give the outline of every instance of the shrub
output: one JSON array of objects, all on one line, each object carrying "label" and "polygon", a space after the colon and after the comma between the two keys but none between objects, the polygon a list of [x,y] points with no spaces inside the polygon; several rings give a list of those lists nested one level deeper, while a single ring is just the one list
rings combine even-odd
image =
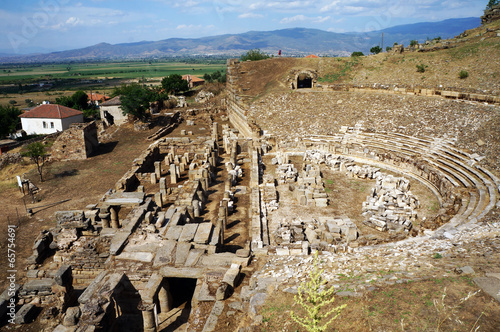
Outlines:
[{"label": "shrub", "polygon": [[364,53],[359,51],[356,51],[352,53],[351,56],[351,57],[364,56]]},{"label": "shrub", "polygon": [[386,52],[390,52],[392,49],[392,47],[388,46],[386,48]]},{"label": "shrub", "polygon": [[419,64],[421,65],[416,65],[417,69],[417,72],[422,73],[424,73],[426,70],[427,66],[423,64]]},{"label": "shrub", "polygon": [[416,40],[411,40],[410,42],[410,46],[413,47],[417,45],[418,45],[418,41]]},{"label": "shrub", "polygon": [[375,54],[379,54],[382,50],[383,49],[379,46],[374,46],[376,47],[372,47],[370,50],[371,53]]},{"label": "shrub", "polygon": [[[294,298],[295,303],[301,306],[306,312],[307,317],[302,318],[298,316],[291,310],[290,314],[293,320],[305,328],[308,332],[319,332],[326,331],[329,324],[339,316],[341,310],[347,306],[346,304],[333,308],[323,314],[320,313],[321,309],[327,305],[333,303],[335,299],[332,295],[335,291],[334,287],[325,288],[324,286],[328,282],[321,277],[323,270],[318,270],[318,254],[316,251],[313,264],[313,268],[309,274],[310,281],[304,283],[299,286],[298,293]],[[321,320],[329,317],[330,315],[331,317],[327,322],[321,325]]]},{"label": "shrub", "polygon": [[459,77],[460,79],[464,79],[468,77],[469,75],[467,71],[463,70],[462,69],[459,73]]},{"label": "shrub", "polygon": [[269,58],[269,55],[263,52],[259,49],[254,49],[250,50],[241,56],[241,61],[246,61],[250,60],[251,61],[256,61],[265,59]]}]

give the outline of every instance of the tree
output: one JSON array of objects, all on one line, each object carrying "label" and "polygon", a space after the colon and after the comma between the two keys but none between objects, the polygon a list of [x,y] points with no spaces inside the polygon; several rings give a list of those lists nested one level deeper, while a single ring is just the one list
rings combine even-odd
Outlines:
[{"label": "tree", "polygon": [[80,110],[85,110],[89,108],[89,101],[88,96],[84,91],[80,90],[73,94],[71,98],[73,102],[73,108]]},{"label": "tree", "polygon": [[88,96],[84,91],[80,90],[76,92],[71,96],[63,96],[56,98],[56,103],[60,105],[80,110],[85,110],[89,109],[89,105],[88,103],[89,101]]},{"label": "tree", "polygon": [[410,46],[413,47],[418,45],[418,41],[416,40],[411,40],[410,42]]},{"label": "tree", "polygon": [[486,9],[491,9],[495,6],[499,4],[500,4],[500,0],[489,0],[488,5],[487,3]]},{"label": "tree", "polygon": [[133,83],[129,85],[123,85],[119,88],[115,88],[113,95],[120,95],[121,108],[124,114],[130,114],[140,119],[144,119],[146,116],[146,111],[149,107],[152,96],[151,92],[148,88],[141,85],[137,83]]},{"label": "tree", "polygon": [[372,47],[370,50],[371,53],[374,54],[379,54],[382,50],[383,49],[379,46],[374,46],[376,47]]},{"label": "tree", "polygon": [[15,131],[17,126],[20,121],[19,116],[21,113],[19,109],[11,105],[5,106],[0,105],[0,137],[3,137]]},{"label": "tree", "polygon": [[392,47],[388,46],[386,48],[386,52],[390,52],[392,49]]},{"label": "tree", "polygon": [[43,143],[39,142],[35,142],[26,146],[25,150],[23,154],[24,156],[28,157],[37,165],[37,169],[40,176],[40,181],[43,182],[43,168],[47,159],[48,155],[45,149],[45,145]]},{"label": "tree", "polygon": [[[334,287],[326,288],[324,287],[327,281],[322,278],[323,270],[318,270],[318,252],[316,252],[313,264],[313,270],[310,271],[309,275],[310,281],[301,284],[298,289],[298,293],[294,298],[295,303],[299,305],[305,310],[307,317],[302,318],[298,316],[292,311],[290,313],[292,319],[310,332],[319,332],[326,331],[327,327],[339,316],[341,310],[347,306],[346,304],[333,308],[322,314],[319,312],[326,306],[333,303],[335,299],[332,295],[335,291]],[[330,316],[332,317],[327,322],[321,325],[321,321]]]},{"label": "tree", "polygon": [[259,49],[254,49],[250,50],[241,56],[241,61],[246,61],[250,60],[251,61],[256,61],[265,59],[269,58],[269,55],[263,52]]},{"label": "tree", "polygon": [[187,91],[189,90],[188,82],[185,80],[183,80],[181,75],[177,74],[173,74],[163,78],[161,82],[163,88],[167,93],[171,93],[176,94],[180,92]]},{"label": "tree", "polygon": [[363,52],[357,51],[356,51],[352,53],[351,56],[352,57],[364,56]]}]

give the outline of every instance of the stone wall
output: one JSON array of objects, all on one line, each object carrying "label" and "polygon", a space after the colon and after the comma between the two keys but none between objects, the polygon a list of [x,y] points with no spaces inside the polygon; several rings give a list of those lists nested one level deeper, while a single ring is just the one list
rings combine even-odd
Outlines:
[{"label": "stone wall", "polygon": [[54,160],[81,160],[86,159],[97,150],[99,143],[97,133],[97,127],[95,121],[90,123],[82,123],[72,124],[70,128],[61,133],[52,146],[51,155]]},{"label": "stone wall", "polygon": [[251,137],[258,138],[261,134],[261,130],[257,124],[248,121],[247,116],[247,112],[249,105],[250,99],[243,94],[244,91],[240,91],[238,87],[238,82],[240,78],[240,69],[239,60],[235,59],[228,59],[227,64],[227,83],[226,87],[227,93],[227,100],[226,102],[229,119],[232,124],[244,137],[251,138]]}]

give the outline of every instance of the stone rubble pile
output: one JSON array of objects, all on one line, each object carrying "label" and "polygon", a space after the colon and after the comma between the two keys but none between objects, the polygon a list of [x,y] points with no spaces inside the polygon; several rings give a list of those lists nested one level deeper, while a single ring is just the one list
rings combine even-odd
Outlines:
[{"label": "stone rubble pile", "polygon": [[355,165],[350,165],[346,167],[347,173],[348,176],[353,178],[368,179],[375,179],[382,175],[380,168],[374,167],[367,165],[361,165],[363,166]]},{"label": "stone rubble pile", "polygon": [[293,164],[281,164],[277,167],[276,171],[276,175],[278,180],[278,184],[280,184],[293,183],[297,181],[298,173],[297,169],[295,168]]},{"label": "stone rubble pile", "polygon": [[413,221],[417,220],[417,213],[415,210],[419,208],[419,200],[411,193],[409,180],[401,177],[395,177],[391,175],[382,175],[377,178],[375,186],[365,202],[363,202],[363,215],[365,219],[364,223],[369,226],[381,231],[393,230],[400,231],[402,230],[407,231],[411,230]]},{"label": "stone rubble pile", "polygon": [[[322,277],[331,285],[339,291],[343,290],[345,285],[349,283],[350,293],[344,295],[353,295],[381,285],[390,285],[420,280],[430,277],[448,277],[450,270],[454,269],[457,264],[447,260],[457,259],[463,264],[465,259],[474,260],[485,255],[492,258],[497,255],[500,248],[500,223],[471,223],[462,226],[447,237],[436,237],[434,233],[430,231],[425,235],[396,242],[373,246],[367,246],[354,248],[347,246],[342,250],[321,252],[318,268],[324,270]],[[305,257],[285,256],[271,256],[264,267],[250,278],[250,287],[241,291],[254,293],[266,290],[271,283],[285,291],[296,291],[300,284],[308,279],[308,275],[312,268],[313,257]],[[438,260],[433,258],[437,252],[444,258]]]},{"label": "stone rubble pile", "polygon": [[328,205],[328,199],[324,187],[319,166],[306,164],[304,167],[297,180],[296,197],[299,204],[308,206],[325,207]]},{"label": "stone rubble pile", "polygon": [[307,255],[309,246],[314,250],[331,250],[336,251],[337,245],[342,242],[350,242],[355,241],[358,237],[358,230],[355,224],[347,217],[320,217],[317,219],[303,220],[300,218],[292,219],[291,221],[284,219],[280,226],[275,232],[274,236],[277,244],[276,255]]},{"label": "stone rubble pile", "polygon": [[350,167],[355,166],[353,159],[346,157],[329,153],[326,153],[322,151],[314,150],[307,150],[304,156],[304,161],[306,161],[315,164],[324,164],[330,167],[331,171],[345,171]]}]

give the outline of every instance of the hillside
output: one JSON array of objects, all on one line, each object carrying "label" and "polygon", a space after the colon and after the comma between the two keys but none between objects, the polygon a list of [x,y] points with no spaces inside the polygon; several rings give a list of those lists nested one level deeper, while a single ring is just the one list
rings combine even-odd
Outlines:
[{"label": "hillside", "polygon": [[355,51],[361,51],[368,53],[370,48],[381,43],[381,34],[384,33],[385,45],[391,45],[395,42],[407,44],[412,40],[424,41],[428,38],[440,37],[445,38],[453,37],[466,29],[477,27],[480,23],[480,18],[453,19],[439,22],[431,22],[398,26],[383,30],[364,33],[337,33],[314,29],[296,28],[268,31],[254,31],[238,34],[231,34],[191,39],[174,38],[158,41],[146,41],[113,45],[108,43],[101,43],[80,49],[42,54],[11,57],[0,56],[0,63],[41,62],[51,62],[119,59],[154,58],[176,56],[217,54],[238,55],[250,49],[258,48],[275,55],[280,48],[284,54],[292,55],[314,53],[332,55],[347,55]]},{"label": "hillside", "polygon": [[[309,134],[330,135],[339,131],[341,126],[353,126],[357,124],[373,131],[389,131],[417,137],[439,137],[453,140],[461,148],[487,157],[481,162],[500,175],[498,128],[500,117],[498,107],[475,102],[457,101],[441,98],[389,93],[401,88],[419,88],[457,91],[500,96],[500,38],[498,34],[499,22],[494,24],[467,31],[464,37],[441,42],[450,48],[427,52],[405,52],[401,54],[387,53],[363,57],[304,59],[281,58],[240,64],[240,88],[250,105],[249,119],[261,127],[264,131],[289,140]],[[290,90],[290,73],[300,70],[308,70],[318,73],[318,88],[303,90]],[[342,90],[345,86],[372,87],[378,88],[370,93],[330,92],[334,90]],[[460,79],[458,73],[463,70],[468,72],[468,78]],[[417,65],[423,65],[424,72],[417,72]],[[486,144],[476,143],[487,140]]]}]

